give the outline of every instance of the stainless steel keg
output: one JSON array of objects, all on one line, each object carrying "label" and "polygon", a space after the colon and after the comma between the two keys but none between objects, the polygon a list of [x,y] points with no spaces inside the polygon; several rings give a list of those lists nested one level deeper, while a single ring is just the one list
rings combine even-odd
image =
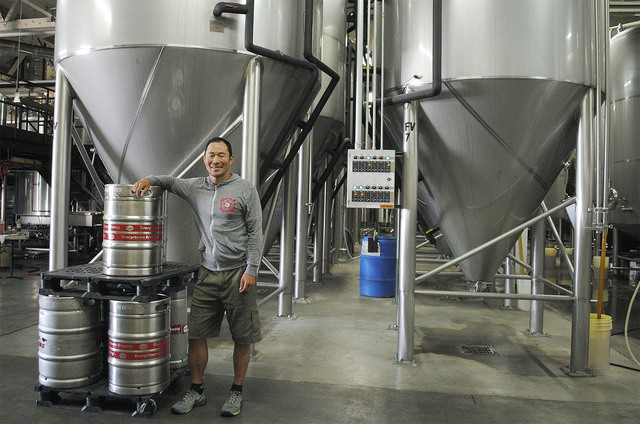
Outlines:
[{"label": "stainless steel keg", "polygon": [[107,275],[126,276],[132,276],[153,275],[161,273],[165,258],[165,247],[166,243],[164,228],[166,219],[165,206],[166,192],[159,187],[153,186],[142,196],[138,199],[132,192],[132,185],[111,184],[105,187],[105,203],[103,233],[103,273]]},{"label": "stainless steel keg", "polygon": [[42,385],[54,388],[70,388],[81,387],[94,382],[101,377],[101,357],[100,326],[101,316],[100,301],[68,297],[47,296],[39,295],[39,347],[38,351],[39,381]]},{"label": "stainless steel keg", "polygon": [[171,369],[177,369],[186,366],[188,361],[188,331],[187,290],[185,287],[184,289],[171,294],[171,325],[170,348],[171,357],[170,366]]},{"label": "stainless steel keg", "polygon": [[109,390],[115,393],[125,395],[139,395],[156,393],[168,388],[170,381],[170,298],[164,297],[158,300],[146,303],[109,300],[108,359],[108,372]]}]

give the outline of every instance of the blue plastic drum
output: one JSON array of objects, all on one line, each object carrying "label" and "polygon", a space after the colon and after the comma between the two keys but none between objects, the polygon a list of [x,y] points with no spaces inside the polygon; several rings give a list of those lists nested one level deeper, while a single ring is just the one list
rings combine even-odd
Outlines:
[{"label": "blue plastic drum", "polygon": [[396,265],[397,261],[396,246],[396,237],[384,236],[377,237],[378,243],[378,252],[369,252],[368,246],[372,238],[368,236],[363,238],[360,260],[360,294],[364,296],[375,297],[395,297],[396,288]]}]

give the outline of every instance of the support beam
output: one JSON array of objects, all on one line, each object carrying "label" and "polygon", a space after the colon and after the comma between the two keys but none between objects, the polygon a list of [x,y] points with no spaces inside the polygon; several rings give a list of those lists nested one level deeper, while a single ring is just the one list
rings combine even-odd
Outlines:
[{"label": "support beam", "polygon": [[49,271],[67,267],[68,263],[68,229],[70,193],[71,155],[72,139],[71,135],[72,119],[72,102],[71,87],[62,69],[58,67],[56,74],[56,100],[54,108],[54,125],[52,163],[52,182],[51,187],[52,191],[51,210],[50,245]]},{"label": "support beam", "polygon": [[592,243],[591,215],[590,210],[594,205],[592,200],[594,159],[595,155],[593,121],[595,114],[595,94],[593,88],[585,97],[583,102],[578,133],[578,140],[576,158],[576,193],[575,258],[574,303],[572,317],[571,346],[571,355],[569,369],[570,373],[583,373],[588,372],[588,362],[590,311],[591,281]]},{"label": "support beam", "polygon": [[407,362],[414,363],[414,338],[415,300],[414,296],[416,263],[415,250],[416,242],[418,159],[418,102],[404,103],[404,150],[402,188],[402,206],[400,212],[398,259],[398,282],[399,286],[397,303],[398,313],[398,348],[395,360],[400,363]]},{"label": "support beam", "polygon": [[294,273],[294,248],[295,226],[296,222],[295,217],[297,173],[297,169],[296,162],[293,162],[285,174],[284,181],[284,190],[282,212],[282,219],[280,245],[280,270],[279,283],[280,289],[283,289],[279,296],[278,309],[278,317],[292,317],[292,304]]},{"label": "support beam", "polygon": [[259,169],[258,165],[259,153],[260,115],[261,93],[262,66],[260,58],[256,57],[249,62],[246,71],[246,77],[244,93],[243,114],[242,147],[241,167],[242,177],[252,183],[257,187],[260,185],[259,178]]},{"label": "support beam", "polygon": [[298,184],[297,191],[296,238],[295,282],[294,295],[295,299],[304,299],[306,296],[306,277],[307,255],[308,229],[308,225],[310,210],[310,201],[309,197],[310,193],[311,176],[310,172],[310,154],[314,131],[312,129],[298,154]]},{"label": "support beam", "polygon": [[[531,292],[533,296],[543,294],[544,290],[544,285],[541,279],[543,277],[545,248],[545,220],[540,220],[532,227],[532,243],[531,247],[532,253],[532,275]],[[528,332],[530,334],[543,334],[543,323],[544,303],[540,300],[531,300],[530,321]]]}]

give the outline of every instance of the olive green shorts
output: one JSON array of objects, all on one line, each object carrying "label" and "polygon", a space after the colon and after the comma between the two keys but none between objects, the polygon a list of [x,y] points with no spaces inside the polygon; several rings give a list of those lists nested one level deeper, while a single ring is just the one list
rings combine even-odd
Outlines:
[{"label": "olive green shorts", "polygon": [[224,271],[213,271],[201,266],[198,273],[198,278],[193,293],[188,323],[190,339],[214,338],[219,335],[223,317],[226,311],[227,318],[233,341],[240,344],[252,344],[261,341],[260,324],[257,306],[257,291],[255,287],[249,292],[239,293],[240,283],[245,267]]}]

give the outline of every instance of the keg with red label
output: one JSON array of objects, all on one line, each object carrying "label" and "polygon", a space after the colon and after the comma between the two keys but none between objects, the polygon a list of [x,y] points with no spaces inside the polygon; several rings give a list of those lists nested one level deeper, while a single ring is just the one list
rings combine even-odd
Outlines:
[{"label": "keg with red label", "polygon": [[105,186],[105,205],[103,225],[103,273],[107,275],[126,276],[136,276],[153,275],[161,273],[165,260],[165,250],[166,242],[164,229],[166,218],[165,204],[166,192],[159,187],[153,186],[143,195],[138,199],[132,192],[132,185],[109,184]]},{"label": "keg with red label", "polygon": [[168,388],[170,381],[170,298],[165,296],[157,300],[146,303],[126,301],[109,300],[108,356],[108,370],[109,390],[115,393],[123,395],[143,395],[157,393]]}]

